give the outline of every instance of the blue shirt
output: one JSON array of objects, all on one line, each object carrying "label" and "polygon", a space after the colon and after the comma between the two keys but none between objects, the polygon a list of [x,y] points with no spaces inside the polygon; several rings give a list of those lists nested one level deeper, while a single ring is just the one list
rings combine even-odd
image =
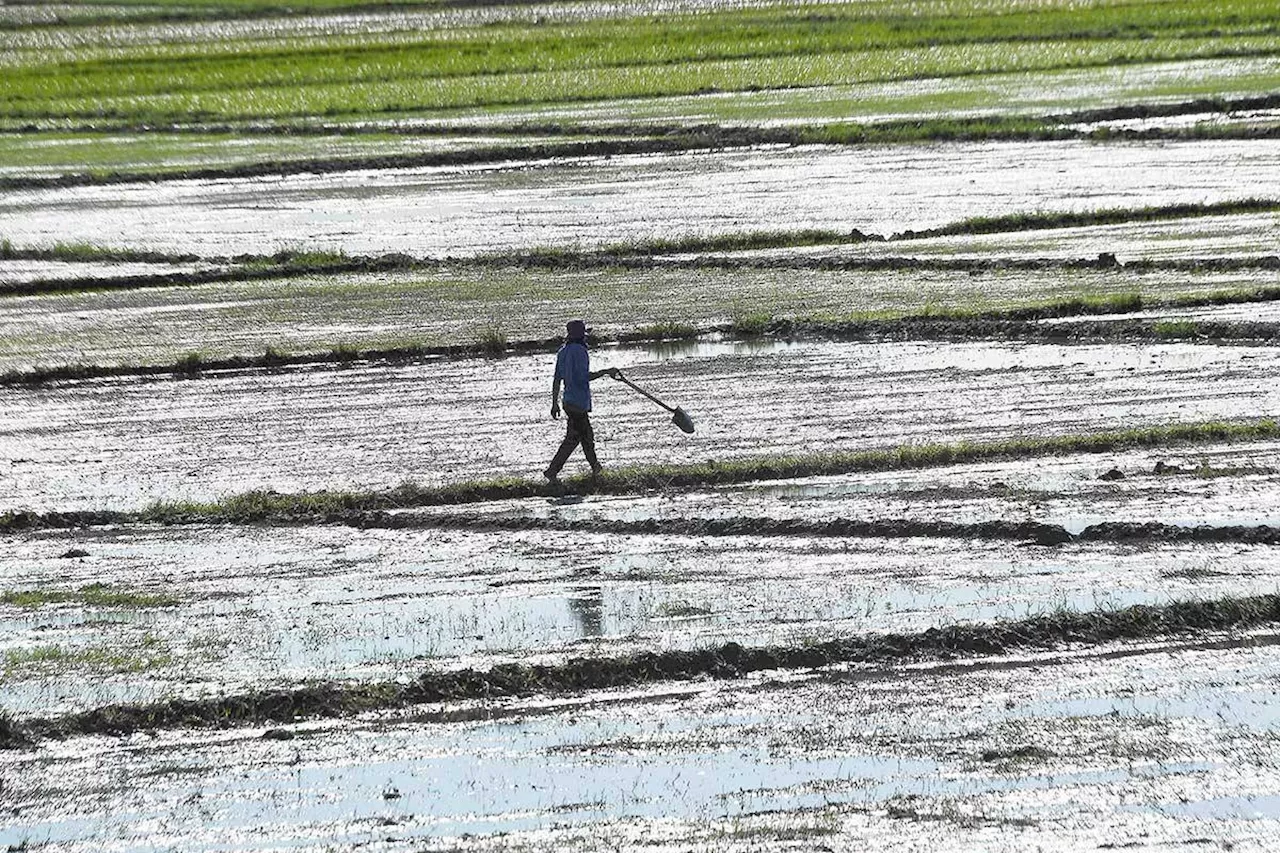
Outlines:
[{"label": "blue shirt", "polygon": [[580,341],[568,341],[558,351],[554,377],[563,381],[563,406],[590,412],[592,408],[589,380],[590,367],[587,347]]}]

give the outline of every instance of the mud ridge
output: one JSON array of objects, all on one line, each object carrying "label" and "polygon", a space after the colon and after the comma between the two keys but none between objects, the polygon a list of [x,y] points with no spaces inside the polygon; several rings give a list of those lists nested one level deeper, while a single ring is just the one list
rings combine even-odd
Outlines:
[{"label": "mud ridge", "polygon": [[1134,104],[1071,112],[1045,117],[1046,121],[1067,124],[1184,116],[1205,113],[1229,113],[1280,108],[1280,93],[1260,96],[1236,98],[1211,98],[1163,104]]},{"label": "mud ridge", "polygon": [[942,236],[971,235],[1045,229],[1054,229],[1244,213],[1270,212],[1280,208],[1280,201],[1254,197],[1213,203],[1186,203],[1137,208],[1117,208],[1070,212],[1023,214],[973,218],[931,229],[902,231],[889,239],[908,241]]},{"label": "mud ridge", "polygon": [[746,647],[732,641],[716,648],[688,651],[645,652],[619,657],[574,657],[561,664],[502,664],[486,670],[426,671],[409,683],[319,684],[200,699],[174,699],[147,704],[116,704],[50,718],[7,719],[0,722],[0,748],[29,748],[44,739],[93,734],[122,735],[161,729],[222,728],[294,723],[306,719],[344,717],[366,712],[404,709],[423,704],[616,689],[658,682],[705,678],[734,679],[756,672],[783,669],[813,669],[842,664],[874,664],[997,655],[1019,650],[1040,650],[1124,641],[1153,640],[1214,631],[1238,631],[1280,623],[1280,594],[1137,606],[1081,613],[1061,612],[1014,621],[932,628],[922,632],[856,635],[807,645]]},{"label": "mud ridge", "polygon": [[1259,525],[1188,526],[1172,525],[1155,522],[1105,522],[1085,527],[1077,537],[1083,541],[1106,541],[1115,542],[1138,541],[1163,542],[1187,542],[1265,544],[1280,544],[1280,527],[1263,524]]},{"label": "mud ridge", "polygon": [[900,519],[861,520],[838,518],[816,521],[762,517],[741,517],[718,519],[648,519],[633,521],[610,519],[567,519],[555,517],[465,515],[461,514],[395,514],[376,511],[371,513],[353,513],[343,518],[343,522],[359,528],[398,529],[429,528],[516,532],[529,530],[604,533],[621,535],[704,536],[777,536],[887,538],[915,537],[1029,541],[1047,545],[1071,541],[1074,537],[1061,526],[1028,521],[1017,522],[1001,520],[970,523]]},{"label": "mud ridge", "polygon": [[889,538],[952,538],[974,540],[1010,540],[1045,545],[1056,545],[1076,541],[1105,542],[1229,542],[1251,544],[1280,544],[1280,528],[1267,525],[1186,526],[1147,522],[1106,522],[1088,526],[1075,535],[1060,525],[1028,521],[997,520],[969,523],[907,519],[864,520],[837,518],[818,521],[764,517],[743,517],[708,519],[648,519],[635,521],[522,516],[483,516],[460,514],[398,514],[376,511],[368,513],[350,513],[340,517],[343,523],[360,528],[397,529],[455,529],[514,532],[530,530],[612,534],[616,535],[808,537]]},{"label": "mud ridge", "polygon": [[193,255],[102,251],[91,256],[66,258],[50,250],[0,250],[0,260],[58,260],[73,263],[135,262],[165,264],[202,263],[217,269],[117,276],[49,278],[0,284],[0,296],[26,296],[43,294],[208,285],[215,283],[267,280],[292,276],[424,271],[445,269],[582,270],[799,270],[858,272],[922,271],[983,273],[1056,271],[1175,272],[1238,272],[1280,269],[1280,256],[1270,255],[1240,257],[1118,261],[1112,252],[1092,258],[947,259],[904,256],[853,258],[828,255],[745,257],[726,254],[754,249],[830,246],[833,250],[856,243],[894,239],[855,231],[818,242],[779,240],[758,242],[708,239],[700,244],[557,252],[513,252],[467,257],[417,258],[399,252],[318,262],[280,261],[275,256],[201,257]]},{"label": "mud ridge", "polygon": [[472,344],[414,346],[386,349],[355,350],[341,347],[322,353],[287,354],[270,350],[259,356],[235,356],[218,359],[206,359],[193,354],[168,365],[108,365],[74,364],[10,371],[0,375],[0,386],[38,387],[58,382],[122,378],[151,379],[197,379],[223,375],[239,375],[246,372],[297,368],[350,367],[357,363],[401,364],[450,358],[492,357],[554,351],[561,338],[508,342],[497,348],[483,342]]},{"label": "mud ridge", "polygon": [[[1018,319],[993,318],[953,319],[904,318],[899,320],[822,323],[775,321],[766,328],[766,334],[790,340],[812,338],[849,342],[900,341],[929,341],[1013,340],[1032,343],[1137,342],[1183,339],[1210,342],[1240,342],[1267,343],[1280,339],[1280,322],[1181,320],[1082,320],[1070,323],[1050,324]],[[1042,319],[1076,316],[1069,314],[1055,314],[1045,311]],[[1032,308],[1025,315],[1034,316],[1038,313]]]}]

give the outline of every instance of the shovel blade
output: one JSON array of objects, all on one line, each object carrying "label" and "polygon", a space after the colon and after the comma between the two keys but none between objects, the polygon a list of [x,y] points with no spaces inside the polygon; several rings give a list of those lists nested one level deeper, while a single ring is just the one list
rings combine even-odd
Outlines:
[{"label": "shovel blade", "polygon": [[688,434],[694,433],[695,429],[693,421],[687,413],[681,408],[677,407],[674,411],[672,421],[684,432]]}]

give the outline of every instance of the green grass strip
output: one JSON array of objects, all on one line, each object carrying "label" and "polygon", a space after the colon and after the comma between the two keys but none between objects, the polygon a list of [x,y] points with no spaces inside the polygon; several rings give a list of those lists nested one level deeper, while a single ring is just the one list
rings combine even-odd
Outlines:
[{"label": "green grass strip", "polygon": [[277,724],[407,708],[424,704],[579,692],[703,678],[737,679],[756,672],[852,664],[891,665],[896,663],[998,655],[1027,650],[1038,651],[1130,641],[1169,640],[1213,632],[1238,632],[1280,624],[1280,595],[1270,594],[1080,612],[1063,610],[1014,621],[952,625],[918,632],[852,635],[799,646],[744,646],[735,642],[693,651],[642,652],[618,657],[576,657],[559,664],[502,664],[486,670],[425,671],[408,683],[389,681],[360,684],[321,684],[200,699],[171,699],[149,704],[112,705],[51,718],[18,719],[0,713],[0,748],[29,748],[44,738],[102,734],[123,735],[145,730]]},{"label": "green grass strip", "polygon": [[0,593],[0,603],[28,609],[34,609],[53,604],[77,604],[93,607],[122,608],[145,608],[177,606],[179,599],[171,595],[150,593],[114,588],[106,584],[95,583],[72,590],[31,589],[23,590],[5,590]]},{"label": "green grass strip", "polygon": [[1137,208],[1114,208],[1072,212],[1050,212],[1020,213],[988,217],[983,216],[970,218],[936,228],[917,231],[909,230],[894,235],[890,240],[912,240],[943,236],[1001,233],[1005,232],[1065,228],[1235,214],[1272,212],[1280,209],[1280,200],[1254,197],[1211,203],[1188,203]]}]

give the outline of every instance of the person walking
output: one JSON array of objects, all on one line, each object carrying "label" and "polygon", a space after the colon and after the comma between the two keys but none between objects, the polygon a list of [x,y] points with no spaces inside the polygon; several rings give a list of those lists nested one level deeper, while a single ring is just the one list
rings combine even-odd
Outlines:
[{"label": "person walking", "polygon": [[619,371],[613,368],[592,372],[586,341],[587,330],[584,321],[576,319],[566,323],[566,340],[558,351],[552,386],[551,418],[558,419],[561,413],[562,388],[563,392],[563,409],[567,418],[565,437],[544,474],[549,483],[556,484],[561,470],[574,450],[580,445],[594,477],[600,474],[602,467],[597,458],[593,431],[589,415],[592,409],[590,382],[605,375],[617,378]]}]

